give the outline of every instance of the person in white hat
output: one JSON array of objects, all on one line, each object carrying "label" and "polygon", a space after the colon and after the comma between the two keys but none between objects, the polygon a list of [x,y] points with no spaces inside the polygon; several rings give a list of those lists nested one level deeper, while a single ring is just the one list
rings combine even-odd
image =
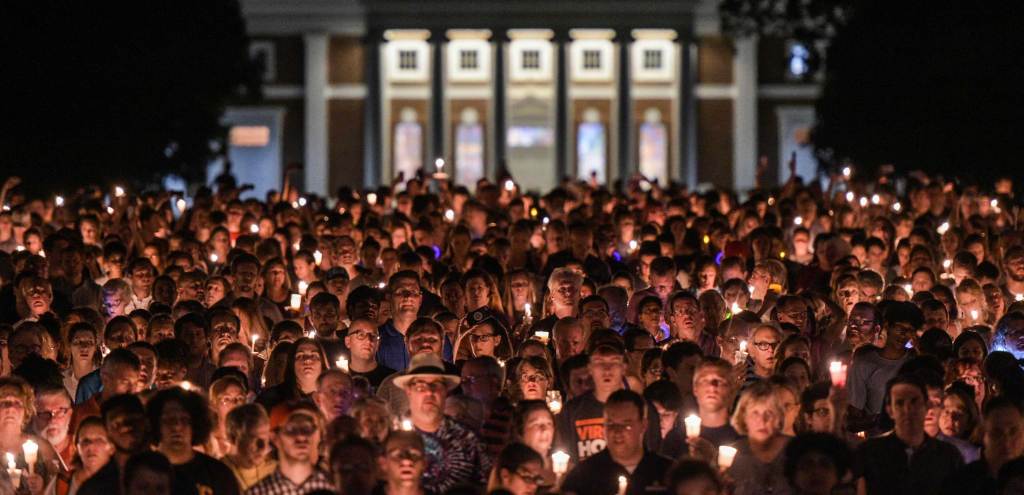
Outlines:
[{"label": "person in white hat", "polygon": [[444,404],[449,392],[460,385],[461,379],[457,376],[446,374],[444,364],[435,353],[414,354],[407,371],[394,380],[395,385],[404,389],[409,399],[410,420],[415,431],[419,432],[427,446],[428,457],[426,470],[424,474],[424,488],[431,492],[442,493],[462,483],[483,484],[491,462],[484,452],[482,444],[476,434],[450,418],[444,416]]}]

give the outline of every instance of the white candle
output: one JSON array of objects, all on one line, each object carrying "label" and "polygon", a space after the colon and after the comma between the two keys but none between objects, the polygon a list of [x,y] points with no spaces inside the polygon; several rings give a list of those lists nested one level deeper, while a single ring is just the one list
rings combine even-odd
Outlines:
[{"label": "white candle", "polygon": [[411,420],[411,419],[406,418],[401,421],[401,430],[406,431],[412,431],[413,429],[413,424]]},{"label": "white candle", "polygon": [[847,166],[842,168],[842,174],[844,177],[849,178],[852,172],[852,171],[851,167]]},{"label": "white candle", "polygon": [[831,361],[829,368],[829,372],[833,385],[841,388],[845,386],[847,375],[847,366],[839,361]]},{"label": "white candle", "polygon": [[695,438],[699,436],[701,428],[701,418],[695,414],[692,414],[684,418],[685,429],[687,438]]},{"label": "white candle", "polygon": [[311,329],[306,333],[306,337],[310,339],[316,339],[317,337],[317,333],[315,330]]},{"label": "white candle", "polygon": [[187,207],[187,203],[185,199],[181,198],[179,198],[176,202],[176,203],[179,213],[183,213],[185,211]]},{"label": "white candle", "polygon": [[435,161],[436,170],[438,173],[442,173],[445,163],[444,159],[438,157]]},{"label": "white candle", "polygon": [[349,372],[349,363],[348,359],[343,356],[339,356],[335,363],[338,369],[347,373]]},{"label": "white candle", "polygon": [[116,186],[115,189],[115,196],[118,197],[123,197],[125,194],[125,190],[120,186]]},{"label": "white candle", "polygon": [[183,390],[187,391],[191,391],[193,387],[193,385],[188,381],[181,381],[180,386]]},{"label": "white candle", "polygon": [[290,308],[294,311],[299,311],[301,307],[302,303],[302,296],[296,293],[292,293],[290,297]]},{"label": "white candle", "polygon": [[1024,294],[1015,294],[1014,296],[1014,300],[1017,302],[1024,301]]},{"label": "white candle", "polygon": [[624,476],[619,475],[618,480],[618,495],[625,495],[628,483],[628,479]]},{"label": "white candle", "polygon": [[561,476],[567,472],[570,456],[563,451],[559,450],[551,454],[552,462],[552,470],[557,476]]},{"label": "white candle", "polygon": [[638,243],[635,239],[633,239],[628,242],[630,252],[635,252],[638,248],[639,244]]},{"label": "white candle", "polygon": [[9,477],[13,486],[13,488],[17,491],[20,486],[21,477],[22,473],[22,470],[17,468],[9,468],[8,471]]},{"label": "white candle", "polygon": [[718,457],[718,464],[721,469],[728,469],[732,464],[737,451],[734,447],[722,445],[723,446],[719,446]]},{"label": "white candle", "polygon": [[524,306],[525,317],[529,319],[529,318],[533,317],[532,316],[531,308],[532,309],[531,303],[525,303]]},{"label": "white candle", "polygon": [[304,207],[307,203],[307,201],[305,197],[299,197],[298,202],[299,206],[303,206]]},{"label": "white candle", "polygon": [[62,207],[64,204],[64,199],[62,196],[58,195],[55,199],[55,205],[58,207]]},{"label": "white candle", "polygon": [[512,179],[507,179],[504,184],[506,190],[511,192],[512,191],[513,191],[515,186],[514,181],[510,180]]},{"label": "white candle", "polygon": [[911,284],[904,284],[902,287],[908,295],[912,297],[914,293],[913,288]]},{"label": "white candle", "polygon": [[255,334],[254,333],[251,337],[251,348],[255,353],[255,350],[256,344],[259,338],[259,336]]},{"label": "white candle", "polygon": [[552,413],[556,415],[560,413],[562,406],[561,401],[557,399],[550,399],[547,404],[549,409]]},{"label": "white candle", "polygon": [[536,331],[534,335],[546,345],[547,343],[548,345],[549,337],[550,336],[548,331]]},{"label": "white candle", "polygon": [[299,294],[305,296],[307,292],[309,283],[300,280],[298,283],[298,288]]},{"label": "white candle", "polygon": [[801,226],[803,223],[803,217],[801,216],[796,216],[793,221],[795,226]]},{"label": "white candle", "polygon": [[455,218],[455,214],[454,210],[450,209],[447,209],[444,214],[445,219],[449,222],[453,222]]},{"label": "white candle", "polygon": [[972,320],[978,320],[979,316],[979,311],[974,309],[970,310],[970,315]]},{"label": "white candle", "polygon": [[845,198],[847,202],[851,202],[854,200],[855,196],[853,192],[848,192],[845,194]]},{"label": "white candle", "polygon": [[319,250],[315,250],[313,254],[315,265],[320,265],[322,261],[323,257],[323,253]]},{"label": "white candle", "polygon": [[217,263],[219,260],[219,256],[215,253],[211,253],[209,257],[211,263]]},{"label": "white candle", "polygon": [[5,455],[6,460],[8,467],[8,469],[12,469],[16,468],[16,458],[14,454],[8,451]]},{"label": "white candle", "polygon": [[29,438],[22,446],[26,463],[30,474],[34,473],[34,467],[37,460],[39,445]]},{"label": "white candle", "polygon": [[733,302],[731,306],[731,311],[734,315],[739,313],[743,310],[742,309],[738,304],[737,302]]},{"label": "white candle", "polygon": [[259,226],[256,224],[254,223],[250,225],[250,232],[254,234],[260,233],[259,232]]},{"label": "white candle", "polygon": [[375,205],[377,200],[377,194],[372,192],[368,193],[367,193],[366,197],[368,204],[373,205]]}]

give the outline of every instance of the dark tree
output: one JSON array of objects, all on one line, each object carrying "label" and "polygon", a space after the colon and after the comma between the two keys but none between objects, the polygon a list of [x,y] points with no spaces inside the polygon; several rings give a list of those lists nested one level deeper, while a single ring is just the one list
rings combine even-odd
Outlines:
[{"label": "dark tree", "polygon": [[89,182],[106,183],[121,179],[143,184],[171,171],[193,180],[202,176],[206,161],[222,148],[225,131],[218,121],[227,102],[258,99],[257,67],[249,59],[245,24],[237,0],[198,0],[45,2],[25,2],[1,15],[7,46],[3,53],[4,94],[12,104],[4,113],[0,147],[0,175],[15,174],[23,176],[25,188],[40,190]]},{"label": "dark tree", "polygon": [[927,2],[880,0],[722,0],[719,7],[724,29],[732,36],[759,35],[796,39],[811,48],[825,47],[823,93],[817,104],[818,124],[811,138],[824,164],[850,161],[870,170],[881,164],[893,164],[899,170],[919,169],[979,181],[1016,173],[1024,153],[1024,46],[1024,1],[974,2],[963,0],[940,0]]},{"label": "dark tree", "polygon": [[974,180],[988,180],[1004,174],[1017,174],[1024,154],[1024,54],[1024,4],[1020,2],[975,2],[963,0],[920,2],[882,1],[865,2],[837,33],[827,53],[825,86],[818,104],[818,125],[814,133],[815,145],[823,156],[849,160],[868,167],[891,162],[899,170],[919,169]]}]

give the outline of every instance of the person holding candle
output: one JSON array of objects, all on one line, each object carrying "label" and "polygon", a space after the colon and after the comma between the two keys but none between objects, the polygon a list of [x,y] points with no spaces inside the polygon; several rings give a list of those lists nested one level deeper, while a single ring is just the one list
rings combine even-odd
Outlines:
[{"label": "person holding candle", "polygon": [[[501,294],[504,294],[502,303],[508,321],[512,322],[514,328],[518,328],[521,324],[533,322],[527,322],[537,316],[536,311],[539,306],[534,282],[531,273],[523,269],[516,269],[510,271],[504,278],[505,287]],[[529,311],[526,310],[529,304]]]},{"label": "person holding candle", "polygon": [[210,352],[213,337],[208,320],[199,314],[195,313],[189,313],[182,316],[175,321],[175,339],[185,343],[188,352],[186,380],[204,388],[208,386],[215,367],[212,362]]},{"label": "person holding candle", "polygon": [[0,377],[0,452],[13,453],[16,459],[20,457],[20,461],[16,461],[16,467],[22,469],[22,481],[33,495],[41,494],[43,490],[62,469],[62,464],[57,453],[45,439],[28,432],[30,421],[36,415],[34,393],[30,385],[21,378],[16,376]]},{"label": "person holding candle", "polygon": [[345,346],[349,351],[349,372],[353,377],[361,376],[367,379],[375,391],[387,377],[395,373],[395,370],[379,364],[375,358],[379,345],[379,331],[377,325],[371,320],[364,317],[353,319],[345,334],[344,341]]},{"label": "person holding candle", "polygon": [[[672,460],[644,449],[644,438],[647,427],[647,403],[638,393],[627,390],[619,390],[609,395],[604,405],[604,439],[608,447],[583,461],[567,474],[561,488],[563,493],[603,495],[607,494],[636,495],[646,493],[648,489],[662,483],[664,475],[671,465]],[[624,488],[619,481],[624,478],[626,483]]]},{"label": "person holding candle", "polygon": [[[543,459],[545,481],[542,486],[553,486],[557,475],[564,474],[567,470],[567,464],[560,474],[553,466],[552,449],[555,432],[555,419],[554,415],[545,402],[540,400],[523,400],[517,406],[512,427],[514,440],[521,442],[536,451]],[[565,456],[566,463],[568,463],[568,455],[563,452],[558,452]]]},{"label": "person holding candle", "polygon": [[766,381],[754,382],[743,392],[731,420],[732,425],[738,433],[746,436],[734,444],[736,452],[731,465],[726,472],[735,483],[735,495],[750,495],[768,492],[785,495],[791,493],[783,472],[783,451],[790,438],[782,434],[785,411],[772,384]]},{"label": "person holding candle", "polygon": [[541,356],[529,356],[521,359],[516,366],[512,374],[514,384],[510,394],[513,401],[532,400],[546,400],[548,390],[552,387],[553,373],[546,359]]},{"label": "person holding candle", "polygon": [[676,459],[689,450],[690,455],[697,458],[710,459],[715,455],[715,449],[722,445],[731,445],[741,437],[729,422],[729,409],[732,404],[735,391],[735,380],[732,366],[722,358],[705,358],[694,367],[692,382],[693,394],[697,404],[696,416],[700,419],[698,437],[692,437],[677,423],[672,431],[668,432],[660,447],[660,454]]},{"label": "person holding candle", "polygon": [[58,453],[64,466],[70,466],[75,454],[75,446],[70,433],[70,424],[72,409],[71,398],[64,387],[55,384],[43,383],[35,388],[35,400],[36,412],[33,423],[34,430],[47,441]]}]

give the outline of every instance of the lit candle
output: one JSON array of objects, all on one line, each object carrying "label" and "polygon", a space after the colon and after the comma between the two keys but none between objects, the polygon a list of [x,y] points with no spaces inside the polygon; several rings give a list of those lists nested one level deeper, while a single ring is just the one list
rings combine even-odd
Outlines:
[{"label": "lit candle", "polygon": [[702,239],[702,240],[704,244],[709,244],[711,240],[709,235],[705,234]]},{"label": "lit candle", "polygon": [[524,306],[525,317],[528,319],[532,317],[531,309],[532,309],[531,303],[525,303]]},{"label": "lit candle", "polygon": [[187,207],[187,203],[185,199],[181,198],[179,198],[176,202],[177,207],[180,213],[185,211]]},{"label": "lit candle", "polygon": [[862,196],[859,200],[859,203],[862,208],[867,206],[868,202],[868,200],[867,198]]},{"label": "lit candle", "polygon": [[317,337],[317,333],[315,330],[311,329],[312,330],[307,331],[306,336],[307,338],[312,339],[316,339]]},{"label": "lit candle", "polygon": [[108,214],[109,215],[113,215],[115,211],[113,207],[107,205],[106,210]]},{"label": "lit candle", "polygon": [[514,182],[510,179],[507,179],[504,184],[505,188],[505,190],[510,192],[514,190],[515,186]]},{"label": "lit candle", "polygon": [[335,363],[338,369],[347,373],[349,372],[349,363],[348,359],[343,356],[340,356]]},{"label": "lit candle", "polygon": [[864,431],[860,431],[856,433],[857,436],[862,439],[866,438],[866,432]]},{"label": "lit candle", "polygon": [[307,201],[305,197],[300,197],[298,200],[298,205],[304,207],[307,203]]},{"label": "lit candle", "polygon": [[847,202],[853,202],[855,195],[853,192],[848,192],[845,194],[845,198]]},{"label": "lit candle", "polygon": [[879,194],[873,194],[871,197],[871,203],[875,205],[881,204],[880,203],[881,199]]},{"label": "lit candle", "polygon": [[443,158],[437,158],[435,161],[435,165],[437,173],[443,173],[443,168],[445,164],[445,162]]},{"label": "lit candle", "polygon": [[116,186],[115,189],[115,197],[123,197],[125,194],[125,190],[120,186]]},{"label": "lit candle", "polygon": [[308,283],[300,280],[297,285],[298,285],[298,290],[300,295],[305,296],[308,290]]},{"label": "lit candle", "polygon": [[803,217],[801,216],[796,216],[793,221],[794,225],[797,226],[801,226],[803,223]]},{"label": "lit candle", "polygon": [[34,474],[34,467],[37,460],[39,445],[29,438],[22,446],[26,463],[30,474]]},{"label": "lit candle", "polygon": [[6,460],[8,467],[8,469],[12,469],[16,468],[16,459],[14,454],[10,452],[6,452],[5,455]]},{"label": "lit candle", "polygon": [[745,340],[740,342],[738,350],[734,354],[734,360],[737,365],[746,361],[748,355],[747,350],[747,343]]},{"label": "lit candle", "polygon": [[378,289],[384,289],[386,286],[386,282],[382,281],[377,284]]},{"label": "lit candle", "polygon": [[404,431],[412,431],[413,429],[413,424],[411,420],[412,419],[406,418],[401,421],[401,430]]},{"label": "lit candle", "polygon": [[942,263],[942,265],[945,270],[949,270],[951,268],[952,264],[952,260],[950,259],[944,259]]},{"label": "lit candle", "polygon": [[829,368],[829,372],[833,385],[840,388],[844,387],[847,377],[847,366],[840,361],[831,361]]},{"label": "lit candle", "polygon": [[739,313],[743,310],[742,309],[738,304],[737,302],[733,302],[731,306],[731,311],[734,315]]},{"label": "lit candle", "polygon": [[294,311],[299,311],[301,307],[302,303],[302,296],[296,293],[292,293],[290,297],[290,308]]},{"label": "lit candle", "polygon": [[849,178],[852,172],[852,171],[851,167],[847,166],[842,168],[842,174],[844,177]]},{"label": "lit candle", "polygon": [[559,450],[551,454],[552,462],[552,469],[556,476],[561,476],[567,472],[570,456],[563,451]]},{"label": "lit candle", "polygon": [[547,404],[550,411],[555,415],[559,414],[562,408],[562,404],[560,400],[556,399],[550,399]]},{"label": "lit candle", "polygon": [[377,200],[377,194],[372,192],[368,193],[367,193],[366,197],[368,204],[373,205],[375,205]]},{"label": "lit candle", "polygon": [[634,252],[638,249],[639,245],[637,241],[634,239],[629,241],[629,248],[630,252]]},{"label": "lit candle", "polygon": [[1024,301],[1024,294],[1015,294],[1014,297],[1015,302]]},{"label": "lit candle", "polygon": [[684,418],[685,429],[687,438],[695,438],[699,436],[701,427],[701,418],[695,414],[692,414]]},{"label": "lit candle", "polygon": [[542,223],[545,227],[546,226],[550,223],[550,218],[546,216],[542,218]]},{"label": "lit candle", "polygon": [[255,350],[256,344],[259,338],[259,336],[255,334],[254,333],[251,337],[251,348],[255,353]]},{"label": "lit candle", "polygon": [[193,386],[190,382],[186,380],[181,382],[180,385],[181,388],[186,391],[191,391],[193,387]]},{"label": "lit candle", "polygon": [[315,250],[313,253],[314,260],[315,264],[319,266],[321,264],[323,257],[323,253],[319,250]]},{"label": "lit candle", "polygon": [[219,260],[219,256],[215,253],[211,253],[209,257],[211,263],[217,263]]},{"label": "lit candle", "polygon": [[979,316],[979,311],[974,309],[970,310],[970,315],[972,320],[978,320]]},{"label": "lit candle", "polygon": [[536,331],[534,335],[546,345],[547,343],[548,345],[549,337],[550,335],[548,331]]},{"label": "lit candle", "polygon": [[748,287],[748,292],[752,295],[753,295],[756,289],[754,285],[753,284],[749,284]]},{"label": "lit candle", "polygon": [[62,196],[58,195],[55,199],[55,205],[58,207],[62,207],[64,204],[64,199]]},{"label": "lit candle", "polygon": [[912,297],[914,293],[913,288],[911,284],[904,284],[902,287],[908,295]]},{"label": "lit candle", "polygon": [[259,228],[258,224],[254,223],[250,225],[250,232],[253,234],[258,234],[260,229]]},{"label": "lit candle", "polygon": [[901,211],[902,207],[902,206],[899,202],[895,202],[892,206],[893,211],[898,213],[899,212]]},{"label": "lit candle", "polygon": [[721,445],[723,446],[719,446],[718,457],[718,464],[720,468],[724,470],[730,468],[737,452],[736,448],[729,446]]},{"label": "lit candle", "polygon": [[949,230],[950,226],[949,222],[947,221],[939,225],[936,230],[939,235],[943,235]]},{"label": "lit candle", "polygon": [[449,222],[453,222],[455,218],[455,214],[454,210],[450,209],[447,209],[444,214],[445,219]]},{"label": "lit candle", "polygon": [[628,480],[626,476],[621,476],[621,474],[618,478],[618,495],[625,495],[628,483]]},{"label": "lit candle", "polygon": [[9,478],[16,492],[20,486],[21,477],[22,473],[22,470],[18,468],[10,468],[8,470]]}]

